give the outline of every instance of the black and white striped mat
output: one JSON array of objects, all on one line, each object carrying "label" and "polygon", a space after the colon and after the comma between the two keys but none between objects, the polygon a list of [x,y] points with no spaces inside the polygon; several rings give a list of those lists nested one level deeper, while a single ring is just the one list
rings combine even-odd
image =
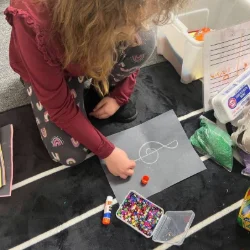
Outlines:
[{"label": "black and white striped mat", "polygon": [[[0,198],[0,249],[21,249],[72,250],[105,249],[109,250],[158,249],[178,249],[167,245],[156,244],[150,239],[145,238],[115,218],[116,204],[113,208],[112,224],[105,228],[101,223],[103,204],[107,196],[113,194],[105,175],[96,157],[91,157],[77,167],[60,166],[51,161],[42,143],[30,106],[25,106],[0,114],[0,126],[12,123],[14,127],[14,179],[13,192],[11,198]],[[166,210],[193,210],[196,214],[195,220],[184,243],[179,249],[189,250],[213,250],[217,249],[234,250],[250,250],[250,234],[243,233],[236,225],[237,212],[246,189],[250,186],[250,180],[240,174],[242,167],[235,161],[233,173],[229,173],[206,157],[201,157],[208,169],[151,197],[151,200]],[[161,63],[141,70],[135,93],[139,114],[137,120],[129,124],[109,124],[105,121],[94,123],[106,136],[139,124],[167,111],[173,108],[189,138],[199,126],[198,118],[202,112],[202,87],[199,81],[186,85],[180,83],[178,75],[169,63]]]}]

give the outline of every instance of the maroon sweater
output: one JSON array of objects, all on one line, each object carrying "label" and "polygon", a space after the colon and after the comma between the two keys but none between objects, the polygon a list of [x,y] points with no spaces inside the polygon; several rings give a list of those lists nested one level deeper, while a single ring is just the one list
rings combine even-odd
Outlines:
[{"label": "maroon sweater", "polygon": [[[6,19],[12,27],[9,54],[11,68],[22,77],[24,81],[31,84],[42,106],[48,111],[51,121],[67,133],[89,149],[95,154],[102,158],[108,157],[114,149],[114,145],[103,136],[88,120],[82,113],[71,96],[69,89],[65,80],[65,76],[83,76],[84,72],[81,71],[79,65],[69,65],[65,71],[61,63],[63,55],[62,45],[59,42],[51,41],[50,36],[50,14],[46,7],[40,4],[33,4],[31,0],[12,0],[10,6],[5,11]],[[138,71],[118,84],[110,95],[115,98],[119,105],[125,104],[128,100],[134,88]]]}]

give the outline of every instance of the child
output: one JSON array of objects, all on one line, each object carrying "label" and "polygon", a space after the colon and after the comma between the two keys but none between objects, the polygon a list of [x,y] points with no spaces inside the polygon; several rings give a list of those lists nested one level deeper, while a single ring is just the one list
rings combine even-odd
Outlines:
[{"label": "child", "polygon": [[[124,151],[116,147],[109,141],[88,121],[87,114],[99,119],[106,119],[110,117],[115,121],[124,122],[129,122],[135,119],[137,114],[134,103],[130,100],[136,81],[139,69],[152,53],[155,46],[155,39],[153,31],[144,28],[145,21],[154,16],[160,20],[167,19],[169,12],[181,0],[55,0],[12,0],[10,6],[5,11],[6,19],[12,27],[10,46],[10,64],[14,71],[19,74],[27,90],[42,139],[52,159],[67,165],[75,165],[81,163],[86,157],[88,150],[105,160],[109,171],[114,175],[125,179],[134,174],[135,162],[129,159]],[[97,99],[97,103],[92,101]]]}]

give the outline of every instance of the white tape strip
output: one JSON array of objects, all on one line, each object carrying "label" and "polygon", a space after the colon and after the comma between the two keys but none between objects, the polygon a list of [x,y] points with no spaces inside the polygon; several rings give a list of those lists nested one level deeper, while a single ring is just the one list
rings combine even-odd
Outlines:
[{"label": "white tape strip", "polygon": [[[243,200],[243,199],[239,201],[226,208],[219,212],[211,216],[197,224],[191,228],[189,230],[187,234],[186,238],[190,236],[204,228],[209,225],[225,216],[234,211],[240,208],[242,204]],[[156,248],[153,250],[166,250],[173,246],[165,243]],[[177,241],[181,239],[183,235],[180,235],[173,239]]]},{"label": "white tape strip", "polygon": [[[24,180],[20,182],[15,184],[12,186],[12,190],[15,190],[22,187],[27,185],[38,180],[51,175],[53,174],[69,168],[71,168],[71,166],[67,166],[64,165],[57,167],[50,170],[46,171],[34,176]],[[85,158],[87,159],[93,156],[93,154],[91,153]]]},{"label": "white tape strip", "polygon": [[178,119],[180,122],[195,116],[200,114],[204,112],[204,111],[203,107],[202,109],[197,110],[190,113],[186,115],[179,117]]},{"label": "white tape strip", "polygon": [[[46,239],[61,232],[62,231],[82,221],[98,213],[103,211],[104,207],[104,204],[101,205],[87,212],[68,221],[50,230],[31,239],[17,246],[10,249],[8,250],[20,250],[25,249]],[[117,204],[117,202],[115,198],[113,201],[113,205]]]}]

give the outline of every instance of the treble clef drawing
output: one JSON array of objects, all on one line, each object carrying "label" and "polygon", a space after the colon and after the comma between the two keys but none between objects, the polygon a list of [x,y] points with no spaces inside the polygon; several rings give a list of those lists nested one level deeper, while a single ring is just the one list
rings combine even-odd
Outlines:
[{"label": "treble clef drawing", "polygon": [[[146,164],[153,164],[157,162],[160,156],[159,154],[159,150],[166,148],[172,150],[177,148],[178,146],[178,142],[179,141],[175,140],[165,145],[156,141],[150,141],[145,143],[140,147],[139,152],[139,158],[134,161],[141,161]],[[152,156],[150,157],[147,156]]]}]

